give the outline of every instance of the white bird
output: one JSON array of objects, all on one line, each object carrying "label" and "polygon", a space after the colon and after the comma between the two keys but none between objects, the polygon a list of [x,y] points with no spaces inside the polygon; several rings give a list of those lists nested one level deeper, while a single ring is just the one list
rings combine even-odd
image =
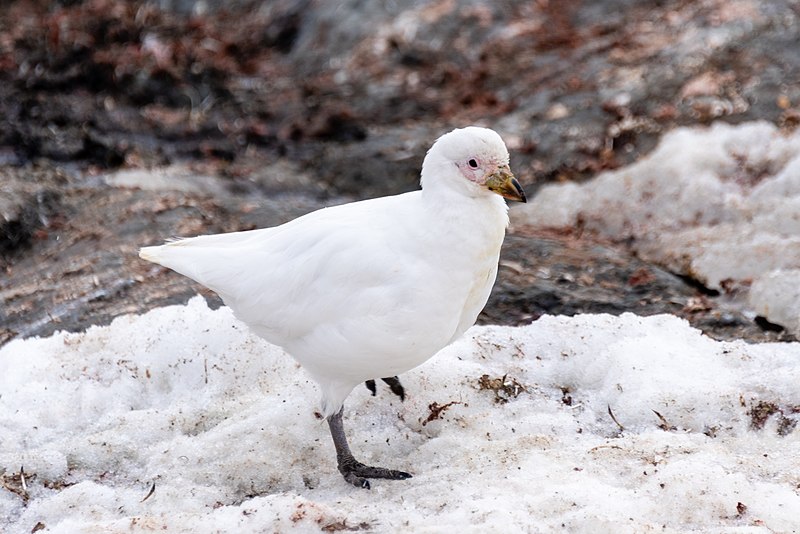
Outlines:
[{"label": "white bird", "polygon": [[382,377],[402,399],[404,390],[396,376],[421,364],[463,334],[474,322],[487,301],[496,277],[500,251],[508,223],[507,206],[502,197],[525,202],[525,194],[509,169],[509,154],[500,136],[489,128],[469,127],[443,134],[428,151],[422,166],[420,191],[350,203],[318,210],[277,227],[176,240],[161,246],[141,248],[140,257],[172,269],[213,290],[253,332],[292,355],[321,387],[323,415],[327,418],[337,454],[338,469],[349,483],[369,489],[369,478],[405,479],[412,476],[406,472],[367,466],[355,460],[349,448],[342,424],[343,402],[357,384],[365,381],[374,393],[374,377]]}]

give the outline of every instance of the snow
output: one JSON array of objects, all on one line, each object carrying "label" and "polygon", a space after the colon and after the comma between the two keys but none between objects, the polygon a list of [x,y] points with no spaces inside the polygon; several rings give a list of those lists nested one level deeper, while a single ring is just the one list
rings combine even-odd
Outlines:
[{"label": "snow", "polygon": [[39,339],[14,340],[0,350],[0,479],[7,488],[16,485],[23,465],[29,500],[0,487],[0,532],[29,532],[41,522],[48,532],[309,532],[338,530],[440,532],[526,531],[531,532],[800,532],[800,429],[800,343],[752,344],[714,341],[674,316],[546,316],[525,327],[475,327],[427,363],[401,377],[409,398],[403,404],[379,381],[378,397],[359,387],[347,401],[345,423],[355,455],[363,461],[412,471],[414,478],[406,481],[374,481],[370,492],[349,486],[338,473],[327,425],[314,415],[320,392],[288,355],[248,333],[226,308],[211,311],[198,296],[187,304],[116,319],[111,325]]},{"label": "snow", "polygon": [[515,223],[543,227],[572,227],[579,224],[614,239],[625,240],[631,237],[636,252],[645,259],[659,263],[675,271],[695,277],[712,289],[738,289],[746,293],[751,283],[761,286],[749,299],[753,307],[761,310],[769,308],[768,318],[800,333],[796,301],[767,302],[760,297],[777,293],[789,284],[784,274],[800,269],[800,130],[787,135],[768,122],[751,122],[738,125],[716,123],[707,128],[679,128],[665,135],[656,149],[648,156],[627,167],[604,173],[584,184],[556,184],[544,186],[526,208],[512,212]]},{"label": "snow", "polygon": [[770,272],[756,280],[751,287],[749,295],[751,305],[758,314],[770,318],[773,322],[783,325],[792,332],[800,332],[800,269],[792,269],[788,270],[777,270]]}]

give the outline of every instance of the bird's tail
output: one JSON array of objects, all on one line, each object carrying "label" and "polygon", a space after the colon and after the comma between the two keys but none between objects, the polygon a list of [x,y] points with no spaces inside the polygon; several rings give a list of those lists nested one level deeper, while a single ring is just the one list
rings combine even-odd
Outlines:
[{"label": "bird's tail", "polygon": [[154,263],[161,264],[163,260],[163,256],[161,252],[160,252],[163,246],[151,246],[147,247],[143,247],[139,249],[139,257],[147,261]]},{"label": "bird's tail", "polygon": [[202,279],[202,266],[206,261],[214,256],[213,250],[208,247],[196,247],[189,244],[192,239],[171,241],[159,246],[142,247],[139,251],[139,257],[147,261],[161,265],[193,279],[205,285],[207,281]]},{"label": "bird's tail", "polygon": [[215,236],[202,236],[198,237],[185,239],[178,238],[168,239],[164,245],[143,247],[139,249],[139,257],[147,261],[159,264],[185,274],[178,267],[188,259],[188,256],[197,256],[188,250],[192,248],[199,249],[209,249],[207,241],[203,238]]},{"label": "bird's tail", "polygon": [[258,231],[232,233],[203,236],[193,238],[172,240],[163,245],[143,247],[139,251],[139,256],[144,260],[162,265],[190,278],[211,289],[223,296],[231,291],[229,286],[239,277],[242,266],[241,256],[247,251],[246,244]]}]

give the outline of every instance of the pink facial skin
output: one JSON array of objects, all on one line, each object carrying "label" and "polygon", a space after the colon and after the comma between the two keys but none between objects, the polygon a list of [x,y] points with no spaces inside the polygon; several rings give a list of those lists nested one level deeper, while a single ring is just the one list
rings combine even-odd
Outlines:
[{"label": "pink facial skin", "polygon": [[488,161],[476,156],[465,160],[457,162],[456,165],[464,177],[470,181],[479,185],[484,186],[489,177],[501,164],[496,161]]}]

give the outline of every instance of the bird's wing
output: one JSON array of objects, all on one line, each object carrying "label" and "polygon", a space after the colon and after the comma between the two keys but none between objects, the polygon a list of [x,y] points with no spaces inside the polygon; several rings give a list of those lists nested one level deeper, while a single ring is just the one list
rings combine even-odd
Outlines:
[{"label": "bird's wing", "polygon": [[230,305],[239,316],[265,338],[285,347],[300,359],[303,353],[322,352],[332,354],[347,350],[374,354],[407,351],[413,343],[425,345],[426,330],[442,330],[439,321],[453,322],[451,331],[456,328],[459,313],[449,309],[453,304],[442,291],[450,275],[437,266],[436,250],[421,240],[414,225],[403,224],[415,218],[419,220],[414,193],[342,206],[293,225],[280,235],[270,236],[269,247],[256,252],[247,263],[247,284],[242,284],[237,292],[230,292]]},{"label": "bird's wing", "polygon": [[444,331],[439,322],[454,322],[449,331],[455,330],[461,310],[453,311],[453,299],[444,296],[441,287],[450,282],[435,262],[437,251],[425,246],[413,232],[417,225],[403,224],[419,218],[418,192],[353,203],[317,211],[274,228],[178,240],[159,247],[146,247],[139,253],[143,258],[159,263],[195,280],[218,293],[239,318],[268,340],[285,347],[300,359],[303,352],[311,352],[323,338],[327,338],[326,352],[331,353],[350,347],[363,347],[365,352],[404,350],[413,344],[442,346],[448,339],[426,342],[426,331]]},{"label": "bird's wing", "polygon": [[358,213],[364,212],[364,201],[314,211],[277,227],[254,230],[174,239],[160,246],[143,247],[138,254],[145,260],[160,264],[194,280],[220,294],[230,306],[239,297],[252,298],[253,294],[247,294],[248,290],[260,287],[271,280],[276,284],[290,284],[302,274],[307,274],[309,269],[294,271],[287,266],[317,255],[309,252],[332,231],[341,226],[351,225],[358,222]]}]

